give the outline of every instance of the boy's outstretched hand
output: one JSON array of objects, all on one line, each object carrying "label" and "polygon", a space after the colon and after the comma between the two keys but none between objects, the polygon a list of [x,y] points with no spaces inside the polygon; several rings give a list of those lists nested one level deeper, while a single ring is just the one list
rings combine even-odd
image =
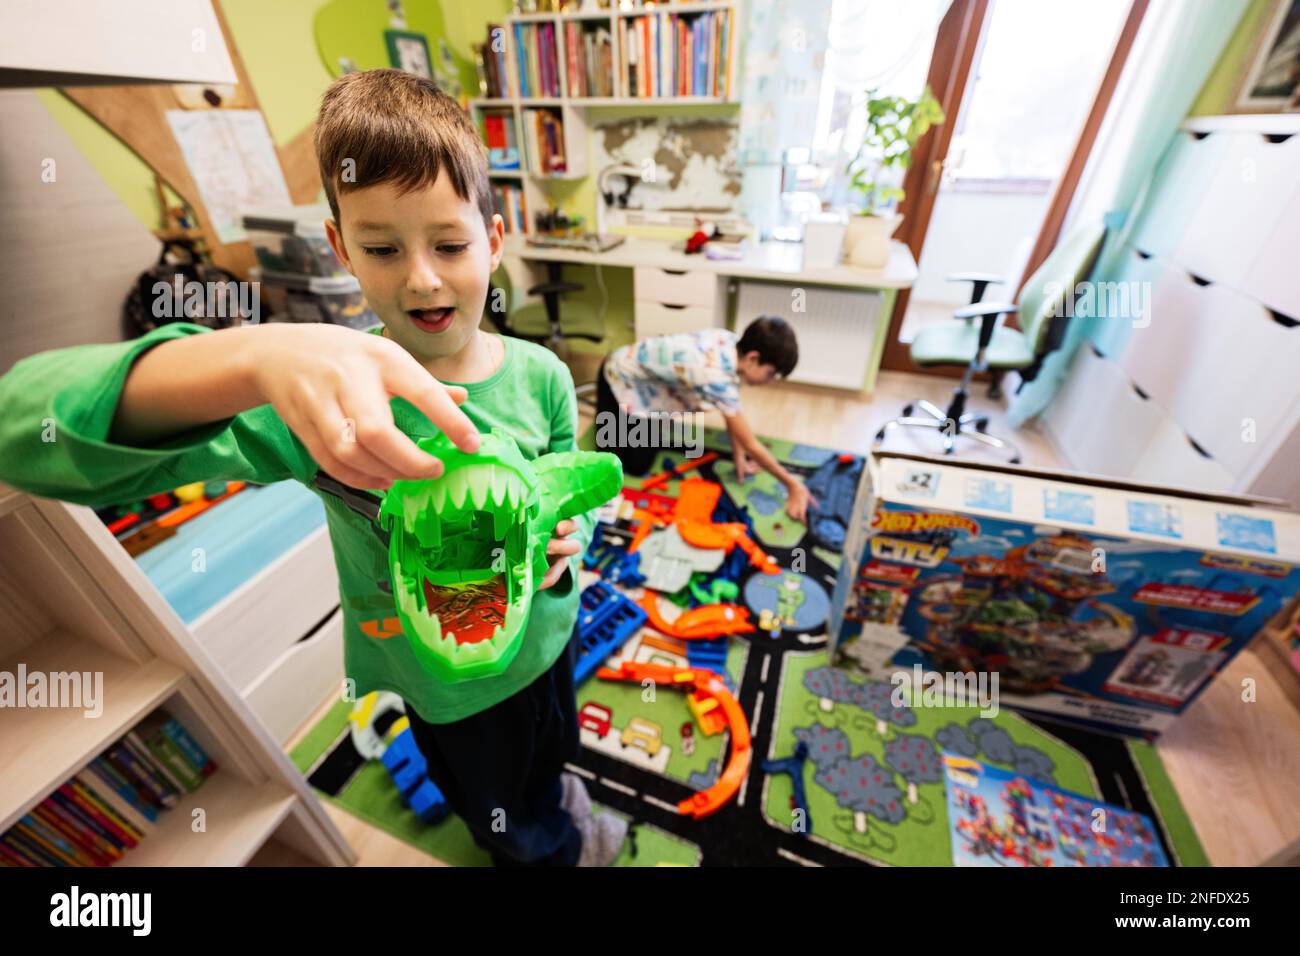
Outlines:
[{"label": "boy's outstretched hand", "polygon": [[763,470],[759,464],[751,459],[740,447],[733,449],[733,458],[737,482],[744,482],[750,477],[758,474]]},{"label": "boy's outstretched hand", "polygon": [[568,558],[580,552],[581,548],[580,541],[568,540],[567,536],[578,530],[576,523],[568,518],[557,523],[547,547],[547,554],[550,559],[550,565],[537,590],[543,590],[551,587],[558,582],[568,565]]},{"label": "boy's outstretched hand", "polygon": [[414,441],[395,426],[389,400],[400,395],[421,411],[463,451],[472,452],[480,447],[477,429],[457,406],[467,398],[464,388],[440,384],[409,352],[388,338],[331,325],[286,325],[280,329],[269,325],[254,332],[261,338],[254,362],[253,380],[259,395],[275,409],[320,466],[340,481],[361,488],[386,489],[396,479],[436,478],[444,471],[441,461],[418,448]]},{"label": "boy's outstretched hand", "polygon": [[787,488],[786,512],[792,519],[806,524],[808,508],[817,503],[803,482],[796,479]]}]

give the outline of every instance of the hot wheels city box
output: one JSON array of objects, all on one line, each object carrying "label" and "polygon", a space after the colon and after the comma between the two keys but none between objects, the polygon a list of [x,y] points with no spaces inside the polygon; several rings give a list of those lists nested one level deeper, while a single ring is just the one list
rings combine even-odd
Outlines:
[{"label": "hot wheels city box", "polygon": [[1256,499],[1199,496],[1189,491],[1092,480],[1060,472],[1034,472],[946,462],[914,456],[883,454],[873,457],[860,486],[833,601],[831,632],[836,656],[883,680],[896,672],[998,675],[999,704],[1113,732],[1152,737],[1165,730],[1233,656],[1300,593],[1300,518]]}]

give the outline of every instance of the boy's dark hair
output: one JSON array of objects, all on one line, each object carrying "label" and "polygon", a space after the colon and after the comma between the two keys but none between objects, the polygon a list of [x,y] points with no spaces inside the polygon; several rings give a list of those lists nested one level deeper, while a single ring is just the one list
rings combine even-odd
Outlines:
[{"label": "boy's dark hair", "polygon": [[761,316],[747,325],[737,344],[737,354],[742,357],[750,352],[758,352],[760,363],[774,366],[779,376],[786,377],[794,370],[798,360],[798,348],[794,329],[780,316]]},{"label": "boy's dark hair", "polygon": [[489,229],[495,212],[488,179],[486,150],[471,119],[455,101],[430,80],[397,69],[377,69],[344,75],[331,84],[324,94],[314,138],[321,179],[335,221],[341,225],[338,202],[339,193],[390,182],[403,192],[432,185],[441,173],[447,174],[458,197],[477,205]]}]

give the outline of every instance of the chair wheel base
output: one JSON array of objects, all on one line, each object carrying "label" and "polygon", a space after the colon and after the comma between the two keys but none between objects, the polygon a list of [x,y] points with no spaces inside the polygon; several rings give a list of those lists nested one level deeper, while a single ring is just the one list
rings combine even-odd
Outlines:
[{"label": "chair wheel base", "polygon": [[922,428],[938,432],[943,439],[943,455],[948,456],[956,454],[956,440],[963,436],[993,448],[1006,451],[1010,455],[1009,464],[1019,465],[1022,461],[1018,448],[1011,442],[987,433],[989,418],[987,414],[971,413],[961,414],[960,403],[956,402],[946,412],[926,400],[918,400],[905,405],[900,416],[888,421],[875,433],[874,445],[879,446],[892,428]]}]

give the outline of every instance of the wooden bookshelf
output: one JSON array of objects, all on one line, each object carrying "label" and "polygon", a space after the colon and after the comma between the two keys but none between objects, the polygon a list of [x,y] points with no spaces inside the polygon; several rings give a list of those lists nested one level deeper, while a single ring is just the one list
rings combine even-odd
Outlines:
[{"label": "wooden bookshelf", "polygon": [[[195,791],[182,796],[177,806],[160,812],[153,828],[116,865],[244,865],[272,838],[322,865],[350,865],[356,857],[308,784],[258,718],[144,574],[89,508],[32,497],[0,486],[0,669],[10,674],[102,674],[97,714],[84,706],[2,707],[0,716],[0,833],[7,829],[160,706],[176,717],[217,765],[217,770]],[[206,813],[206,831],[194,833],[192,811],[199,807]]]},{"label": "wooden bookshelf", "polygon": [[[589,109],[675,105],[739,105],[741,35],[745,21],[745,0],[727,0],[723,2],[663,3],[648,8],[511,15],[489,26],[497,29],[494,52],[492,35],[485,36],[483,56],[493,58],[493,67],[484,69],[484,80],[498,79],[502,88],[493,95],[471,99],[471,113],[482,132],[486,117],[507,112],[513,117],[515,140],[521,152],[521,170],[492,169],[488,175],[495,181],[519,180],[529,214],[550,204],[540,186],[548,180],[576,180],[589,176]],[[655,23],[664,52],[671,49],[668,39],[673,24],[702,22],[708,16],[726,19],[725,41],[718,35],[710,48],[717,64],[700,75],[709,78],[705,90],[692,83],[689,93],[679,93],[669,70],[654,69],[661,80],[651,96],[630,87],[626,38],[636,34],[638,23]],[[540,109],[556,117],[561,132],[565,169],[553,170],[539,148],[530,111]],[[520,38],[540,48],[521,50]]]}]

